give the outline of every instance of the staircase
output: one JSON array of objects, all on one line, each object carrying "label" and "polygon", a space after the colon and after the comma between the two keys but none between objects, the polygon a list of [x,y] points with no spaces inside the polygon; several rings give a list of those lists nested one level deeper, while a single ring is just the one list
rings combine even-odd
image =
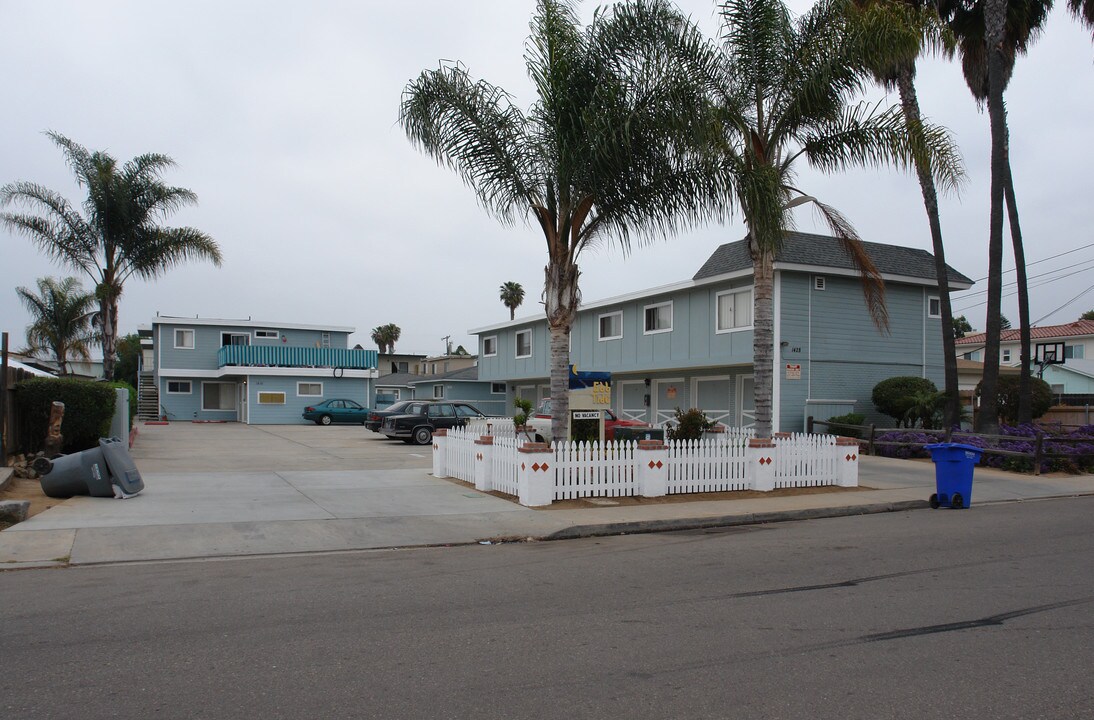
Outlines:
[{"label": "staircase", "polygon": [[138,410],[137,414],[139,420],[158,420],[160,416],[160,407],[157,387],[154,378],[151,374],[142,374],[139,379],[138,394]]}]

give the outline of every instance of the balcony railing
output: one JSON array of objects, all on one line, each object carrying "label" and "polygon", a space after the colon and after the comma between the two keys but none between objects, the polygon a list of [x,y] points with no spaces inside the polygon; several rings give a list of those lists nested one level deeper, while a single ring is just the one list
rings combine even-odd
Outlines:
[{"label": "balcony railing", "polygon": [[333,348],[322,348],[280,345],[276,346],[259,346],[238,345],[221,347],[218,351],[218,367],[232,366],[267,367],[318,368],[371,369],[377,366],[377,351]]}]

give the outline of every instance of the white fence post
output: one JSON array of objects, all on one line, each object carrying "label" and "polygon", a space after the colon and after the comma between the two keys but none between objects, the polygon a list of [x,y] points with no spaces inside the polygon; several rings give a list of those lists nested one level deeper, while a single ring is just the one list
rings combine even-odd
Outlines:
[{"label": "white fence post", "polygon": [[554,500],[555,483],[554,452],[547,444],[530,442],[525,444],[518,449],[518,497],[520,504],[531,507],[550,505]]},{"label": "white fence post", "polygon": [[775,478],[774,455],[777,449],[775,443],[772,439],[760,438],[749,439],[746,455],[746,474],[750,489],[765,492],[775,490]]},{"label": "white fence post", "polygon": [[446,464],[447,440],[447,429],[441,429],[434,430],[433,437],[433,476],[440,478],[448,477]]},{"label": "white fence post", "polygon": [[474,468],[475,488],[480,491],[489,491],[493,489],[492,482],[493,443],[494,438],[488,434],[475,441],[475,463]]},{"label": "white fence post", "polygon": [[837,454],[836,461],[836,485],[843,487],[858,487],[858,465],[859,443],[857,439],[848,437],[838,437],[835,446]]},{"label": "white fence post", "polygon": [[668,447],[661,440],[639,440],[635,455],[635,471],[636,489],[638,494],[647,497],[660,497],[667,494],[668,486]]}]

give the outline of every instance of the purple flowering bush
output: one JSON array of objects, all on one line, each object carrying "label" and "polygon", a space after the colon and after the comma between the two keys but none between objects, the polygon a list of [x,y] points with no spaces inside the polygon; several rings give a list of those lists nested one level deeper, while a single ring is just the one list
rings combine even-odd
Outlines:
[{"label": "purple flowering bush", "polygon": [[[1043,433],[1041,472],[1062,471],[1072,473],[1094,473],[1094,425],[1081,427],[1069,432],[1027,424],[1019,426],[1001,426],[999,435],[1007,437],[988,439],[978,435],[955,432],[951,440],[988,450],[997,449],[1024,454],[1024,457],[1002,455],[986,452],[981,457],[980,465],[1018,472],[1032,472],[1038,435]],[[942,434],[919,430],[901,430],[881,434],[875,440],[878,453],[882,456],[905,459],[930,457],[929,452],[923,449],[925,445],[942,441]],[[880,444],[889,442],[906,444],[899,445]]]}]

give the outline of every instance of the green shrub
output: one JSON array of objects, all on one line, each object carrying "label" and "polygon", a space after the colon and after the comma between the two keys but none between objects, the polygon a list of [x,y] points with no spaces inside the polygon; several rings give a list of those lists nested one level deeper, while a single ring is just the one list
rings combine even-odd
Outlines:
[{"label": "green shrub", "polygon": [[76,379],[50,378],[36,378],[15,384],[15,403],[22,427],[23,452],[36,452],[42,447],[48,428],[52,402],[59,401],[65,404],[65,413],[61,428],[64,440],[63,451],[67,453],[76,452],[97,446],[99,439],[108,433],[113,415],[116,397],[114,390],[109,384]]},{"label": "green shrub", "polygon": [[[1018,414],[1020,377],[1016,375],[1007,375],[998,377],[997,394],[997,402],[999,421],[1011,424],[1016,423]],[[1033,420],[1043,416],[1053,404],[1053,397],[1050,385],[1040,378],[1031,378],[1031,412]],[[977,399],[982,396],[982,380],[977,386],[975,392]]]},{"label": "green shrub", "polygon": [[137,391],[135,387],[124,381],[114,381],[107,384],[114,388],[122,388],[128,390],[129,420],[129,429],[132,429],[135,423],[138,405]]},{"label": "green shrub", "polygon": [[871,399],[878,412],[893,418],[896,422],[898,427],[911,427],[915,421],[907,419],[909,411],[916,403],[916,397],[928,393],[938,393],[937,387],[930,379],[913,376],[897,376],[879,382],[873,389]]},{"label": "green shrub", "polygon": [[709,419],[702,410],[695,408],[684,411],[677,407],[675,413],[676,426],[669,428],[667,434],[669,439],[676,440],[692,440],[701,439],[704,432],[714,427],[715,422]]},{"label": "green shrub", "polygon": [[851,412],[843,415],[830,417],[827,421],[829,424],[827,431],[832,434],[855,438],[862,438],[862,431],[856,427],[843,427],[846,426],[862,426],[865,422],[865,415],[858,413]]},{"label": "green shrub", "polygon": [[571,440],[578,442],[599,442],[599,421],[591,419],[572,419],[570,428]]}]

